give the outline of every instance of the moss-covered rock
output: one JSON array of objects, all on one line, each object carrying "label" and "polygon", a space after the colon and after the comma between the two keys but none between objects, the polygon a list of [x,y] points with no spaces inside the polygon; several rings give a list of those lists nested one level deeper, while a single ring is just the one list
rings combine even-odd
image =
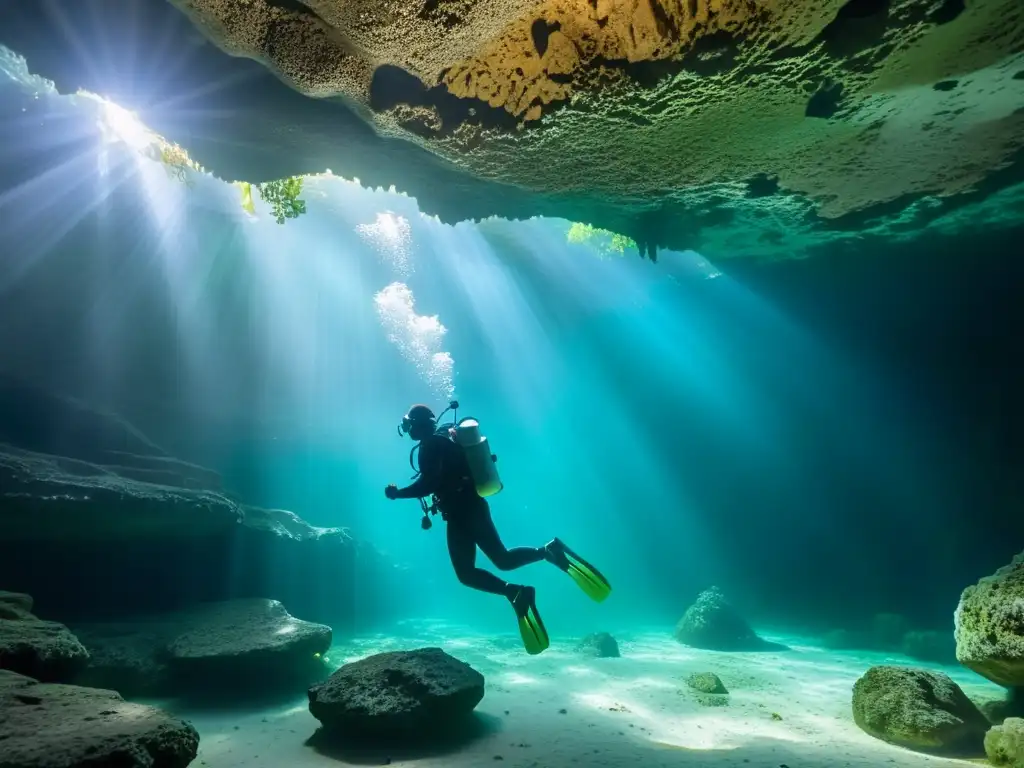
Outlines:
[{"label": "moss-covered rock", "polygon": [[854,720],[867,733],[890,743],[922,751],[973,754],[981,751],[983,737],[991,724],[951,678],[941,673],[907,667],[877,666],[871,668],[854,684],[852,704]]},{"label": "moss-covered rock", "polygon": [[712,672],[704,672],[690,674],[686,680],[687,685],[691,688],[702,693],[709,694],[728,694],[728,690],[718,676]]},{"label": "moss-covered rock", "polygon": [[967,587],[963,592],[955,613],[956,658],[964,665],[994,682],[1009,687],[1024,686],[1024,551],[1013,558],[1010,564],[983,578],[975,585]]},{"label": "moss-covered rock", "polygon": [[774,646],[758,636],[746,621],[726,599],[721,591],[716,587],[711,587],[700,594],[697,599],[687,610],[675,627],[674,636],[681,643],[694,647],[712,650],[736,651],[764,650]]},{"label": "moss-covered rock", "polygon": [[41,620],[31,613],[32,599],[27,595],[2,591],[0,595],[0,670],[7,670],[47,682],[69,682],[85,667],[89,659],[88,651],[68,628],[60,623]]},{"label": "moss-covered rock", "polygon": [[997,766],[1009,766],[1013,768],[1024,768],[1024,719],[1018,718],[1008,718],[1000,725],[994,726],[986,735],[984,741],[985,753],[989,760]]}]

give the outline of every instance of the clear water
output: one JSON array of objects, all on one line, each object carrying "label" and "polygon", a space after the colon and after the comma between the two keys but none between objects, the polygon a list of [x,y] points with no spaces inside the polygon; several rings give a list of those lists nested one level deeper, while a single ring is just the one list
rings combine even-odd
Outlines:
[{"label": "clear water", "polygon": [[[112,404],[175,455],[222,472],[226,486],[253,505],[292,509],[317,526],[344,526],[410,569],[408,625],[382,628],[379,636],[337,638],[336,663],[376,650],[435,643],[477,664],[495,683],[484,709],[500,721],[504,709],[538,707],[509,744],[535,733],[554,740],[559,707],[574,726],[606,731],[608,707],[627,706],[616,728],[643,732],[642,744],[689,750],[742,749],[775,738],[784,764],[803,745],[817,756],[836,738],[855,765],[883,754],[847,721],[849,685],[877,657],[824,652],[813,637],[828,628],[863,624],[880,611],[902,612],[918,627],[948,630],[960,588],[1007,561],[1017,544],[999,542],[977,560],[958,559],[964,539],[950,526],[919,526],[922,512],[949,520],[946,479],[935,475],[929,427],[916,416],[913,395],[800,323],[697,253],[663,253],[657,266],[633,256],[607,258],[591,245],[569,244],[566,221],[489,221],[448,226],[421,214],[412,198],[327,175],[304,180],[308,214],[279,226],[264,207],[243,211],[235,185],[190,171],[187,184],[145,154],[146,130],[116,108],[88,95],[62,96],[28,76],[17,59],[1,49],[4,109],[48,126],[27,139],[66,159],[51,174],[4,193],[8,243],[0,291],[4,304],[1,344],[21,372],[71,383],[78,394]],[[534,585],[554,646],[537,660],[519,652],[507,602],[460,587],[450,569],[442,524],[421,532],[417,504],[384,500],[384,484],[409,482],[408,442],[394,430],[409,405],[422,401],[439,410],[452,397],[482,422],[506,487],[491,506],[506,545],[538,545],[557,535],[602,568],[616,589],[609,601],[594,605],[559,571],[541,563],[514,577]],[[673,644],[668,631],[700,590],[717,583],[754,623],[795,643],[789,656],[723,658]],[[302,707],[251,716],[198,714],[207,765],[279,765],[280,735],[310,727]],[[736,676],[739,697],[728,715],[675,705],[679,675],[710,664]],[[622,640],[625,659],[582,662],[571,652],[577,637],[609,630]],[[577,741],[556,751],[559,761],[603,764]],[[513,759],[504,735],[474,757]],[[644,752],[646,760],[675,765],[694,758]],[[546,765],[544,759],[523,753],[515,765]],[[782,710],[782,724],[764,718],[765,707]],[[965,685],[986,686],[978,677],[957,670]],[[262,737],[262,756],[240,754]]]}]

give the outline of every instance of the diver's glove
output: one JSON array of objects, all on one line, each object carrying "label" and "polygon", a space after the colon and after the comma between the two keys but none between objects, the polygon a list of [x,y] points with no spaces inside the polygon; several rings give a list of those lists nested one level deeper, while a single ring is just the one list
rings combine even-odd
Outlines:
[{"label": "diver's glove", "polygon": [[385,489],[385,495],[388,499],[393,500],[398,499],[398,490],[397,485],[393,484],[388,484]]}]

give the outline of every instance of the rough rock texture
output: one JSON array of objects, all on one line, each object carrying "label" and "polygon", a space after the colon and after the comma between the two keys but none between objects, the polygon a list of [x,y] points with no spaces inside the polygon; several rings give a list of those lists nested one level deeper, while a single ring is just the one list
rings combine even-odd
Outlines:
[{"label": "rough rock texture", "polygon": [[30,595],[23,593],[9,592],[0,590],[0,616],[7,618],[11,618],[16,614],[13,612],[26,613],[31,613],[34,602]]},{"label": "rough rock texture", "polygon": [[0,498],[4,502],[0,517],[0,540],[5,543],[43,541],[105,542],[145,538],[178,539],[211,535],[244,522],[245,513],[237,503],[219,494],[140,482],[123,477],[104,467],[75,459],[31,452],[14,446],[0,444]]},{"label": "rough rock texture", "polygon": [[617,658],[621,656],[617,642],[613,636],[608,633],[602,632],[592,634],[585,637],[581,640],[577,646],[577,650],[586,655],[601,658]]},{"label": "rough rock texture", "polygon": [[[293,618],[280,602],[263,599],[246,599],[201,605],[181,612],[140,616],[130,621],[75,627],[77,634],[92,656],[90,664],[75,682],[115,690],[126,696],[167,696],[218,693],[219,698],[242,698],[256,691],[301,687],[323,679],[326,669],[320,657],[331,647],[332,628]],[[210,691],[211,683],[222,691]]]},{"label": "rough rock texture", "polygon": [[984,739],[985,753],[991,763],[998,766],[1009,766],[1013,768],[1024,768],[1024,719],[1018,718],[1008,718],[1000,725],[995,726],[989,730]]},{"label": "rough rock texture", "polygon": [[331,645],[332,631],[328,626],[299,620],[291,616],[280,602],[266,599],[247,599],[207,605],[190,612],[182,628],[166,647],[172,674],[201,679],[208,674],[217,677],[243,678],[250,675],[277,676],[279,668],[286,674],[295,670],[308,670]]},{"label": "rough rock texture", "polygon": [[[713,259],[735,254],[725,234],[741,223],[758,233],[742,241],[744,255],[792,256],[874,231],[877,218],[890,217],[881,238],[897,241],[943,214],[1021,181],[1024,89],[1020,79],[1024,8],[1017,0],[888,0],[802,0],[788,3],[730,0],[714,3],[535,0],[526,4],[481,0],[413,6],[397,2],[172,0],[221,51],[203,45],[162,0],[143,0],[129,28],[107,1],[106,45],[137,51],[158,50],[156,38],[192,57],[147,100],[146,118],[222,178],[256,181],[329,169],[375,186],[392,185],[417,197],[427,212],[451,221],[494,214],[519,218],[542,214],[584,221],[633,236],[643,247],[697,248]],[[99,76],[54,48],[64,24],[84,30],[100,0],[83,0],[54,15],[43,7],[8,9],[0,36],[69,93],[81,86],[104,92]],[[133,41],[139,29],[154,29],[155,40]],[[225,116],[203,116],[215,101]],[[134,59],[136,67],[158,67],[154,61]]]},{"label": "rough rock texture", "polygon": [[711,650],[734,651],[762,650],[772,646],[758,636],[745,620],[731,606],[717,587],[711,587],[700,594],[677,624],[674,633],[676,640],[689,646]]},{"label": "rough rock texture", "polygon": [[0,670],[8,670],[49,682],[66,682],[72,680],[88,663],[89,655],[86,649],[65,625],[54,622],[41,620],[31,613],[32,601],[28,595],[0,591]]},{"label": "rough rock texture", "polygon": [[146,612],[177,609],[195,602],[266,596],[283,601],[299,617],[344,627],[373,620],[390,610],[387,601],[377,597],[393,587],[392,568],[375,548],[353,540],[344,528],[317,529],[289,511],[248,507],[220,493],[144,483],[115,474],[111,468],[0,444],[0,582],[33,595],[49,614],[65,621],[91,621]]},{"label": "rough rock texture", "polygon": [[948,631],[943,632],[927,630],[923,631],[914,630],[906,633],[903,638],[901,648],[904,654],[914,659],[941,664],[953,665],[957,664],[956,653],[956,644],[952,633]]},{"label": "rough rock texture", "polygon": [[1024,686],[1024,552],[1014,557],[1011,563],[963,591],[954,616],[955,625],[956,657],[962,664],[996,683],[1010,687]]},{"label": "rough rock texture", "polygon": [[216,472],[171,457],[132,425],[116,415],[98,410],[83,402],[33,385],[10,374],[0,371],[0,444],[15,445],[29,451],[84,461],[101,467],[110,474],[165,486],[218,491],[222,490],[222,480]]},{"label": "rough rock texture", "polygon": [[484,696],[485,678],[470,666],[437,648],[423,648],[418,650],[381,653],[342,666],[327,681],[309,688],[309,709],[327,731],[346,738],[358,738],[366,735],[385,736],[407,733],[415,733],[452,726],[458,719],[469,715]]},{"label": "rough rock texture", "polygon": [[854,719],[858,726],[871,735],[888,742],[918,750],[969,754],[979,750],[989,722],[952,679],[941,673],[905,667],[874,666],[854,683],[852,705]]},{"label": "rough rock texture", "polygon": [[728,694],[728,690],[717,675],[711,672],[706,672],[702,673],[694,673],[688,676],[686,680],[687,685],[691,688],[702,693],[709,694]]},{"label": "rough rock texture", "polygon": [[71,768],[79,766],[116,766],[120,768],[185,768],[197,755],[199,736],[191,725],[154,707],[125,702],[116,692],[75,686],[39,683],[27,677],[0,670],[0,764],[7,768]]}]

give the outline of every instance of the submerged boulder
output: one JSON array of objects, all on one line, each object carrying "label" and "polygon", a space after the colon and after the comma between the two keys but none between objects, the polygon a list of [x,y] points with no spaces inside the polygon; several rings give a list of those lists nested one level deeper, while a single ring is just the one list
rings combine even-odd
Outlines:
[{"label": "submerged boulder", "polygon": [[687,685],[691,688],[699,692],[706,694],[728,694],[728,691],[721,679],[713,672],[691,673],[686,680]]},{"label": "submerged boulder", "polygon": [[191,725],[154,707],[126,702],[114,691],[40,682],[11,672],[0,671],[0,765],[12,768],[75,768],[81,766],[116,766],[120,768],[185,768],[197,755],[199,736]]},{"label": "submerged boulder", "polygon": [[417,650],[380,653],[342,666],[326,681],[310,688],[308,692],[310,712],[329,733],[346,738],[418,733],[450,727],[470,714],[484,696],[485,678],[469,665],[449,655],[439,648],[423,648]]},{"label": "submerged boulder", "polygon": [[700,594],[694,604],[690,606],[675,627],[674,634],[677,641],[693,647],[711,650],[733,651],[763,650],[774,646],[758,636],[750,626],[727,601],[721,591],[716,587],[711,587]]},{"label": "submerged boulder", "polygon": [[[124,695],[163,695],[217,693],[220,697],[245,696],[256,690],[291,689],[322,679],[327,672],[321,657],[331,646],[332,630],[327,626],[304,621],[291,616],[280,602],[268,599],[246,599],[205,604],[185,611],[140,617],[136,621],[84,626],[78,633],[92,655],[92,661],[77,682],[116,690]],[[210,690],[212,684],[221,691]]]},{"label": "submerged boulder", "polygon": [[972,753],[979,750],[984,736],[991,724],[951,678],[942,673],[906,667],[874,666],[854,683],[852,705],[854,719],[857,725],[870,735],[890,743],[922,751],[960,753]]},{"label": "submerged boulder", "polygon": [[577,651],[585,655],[601,658],[617,658],[621,656],[617,642],[613,636],[605,632],[589,634],[581,640],[577,645]]},{"label": "submerged boulder", "polygon": [[203,606],[185,615],[183,627],[166,645],[168,664],[173,674],[186,679],[202,679],[210,675],[223,679],[252,680],[253,675],[264,679],[277,678],[295,678],[322,669],[321,655],[330,648],[333,632],[329,626],[304,621],[292,617],[279,601],[266,599],[244,599]]},{"label": "submerged boulder", "polygon": [[67,627],[60,623],[41,620],[31,613],[32,598],[21,593],[0,592],[0,670],[8,670],[45,681],[70,681],[85,667],[89,659],[87,650]]},{"label": "submerged boulder", "polygon": [[984,740],[985,753],[992,764],[999,766],[1010,766],[1010,768],[1024,768],[1024,719],[1018,718],[1008,718],[1001,725],[997,725],[990,729]]},{"label": "submerged boulder", "polygon": [[1013,558],[1010,564],[983,578],[975,585],[967,587],[962,594],[954,616],[956,649],[956,659],[965,666],[994,682],[1009,687],[1024,687],[1024,551]]}]

